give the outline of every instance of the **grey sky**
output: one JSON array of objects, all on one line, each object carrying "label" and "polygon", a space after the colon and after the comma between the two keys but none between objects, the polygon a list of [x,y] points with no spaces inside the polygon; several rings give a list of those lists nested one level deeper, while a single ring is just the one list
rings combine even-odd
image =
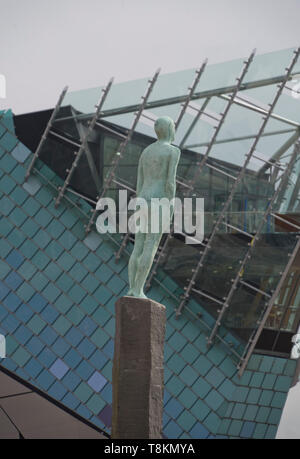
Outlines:
[{"label": "grey sky", "polygon": [[0,0],[0,74],[5,74],[7,81],[7,99],[0,102],[3,108],[11,107],[16,114],[54,106],[61,89],[67,84],[74,90],[103,85],[112,76],[119,82],[152,75],[157,67],[162,67],[162,73],[197,67],[206,56],[212,64],[248,55],[255,46],[259,54],[270,51],[300,45],[299,19],[300,15],[300,0],[83,0]]}]

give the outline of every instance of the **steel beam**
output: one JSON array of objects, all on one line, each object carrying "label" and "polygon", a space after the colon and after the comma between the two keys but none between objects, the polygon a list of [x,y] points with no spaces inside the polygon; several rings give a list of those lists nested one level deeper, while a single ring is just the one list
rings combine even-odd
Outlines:
[{"label": "steel beam", "polygon": [[[258,80],[242,84],[239,91],[249,90],[261,87],[279,84],[283,81],[285,81],[285,75],[281,75],[275,77]],[[236,86],[232,85],[210,90],[202,91],[194,94],[191,100],[197,100],[226,94],[230,94],[234,91]],[[145,110],[151,110],[160,107],[183,103],[187,96],[183,95],[155,101],[149,102],[145,105]],[[101,118],[105,118],[118,115],[136,112],[139,108],[138,104],[110,109],[103,111]],[[89,119],[93,117],[92,113],[79,115],[79,119]],[[64,121],[74,118],[69,116],[70,117],[64,117],[56,120],[56,122]],[[297,73],[290,73],[289,80],[293,79],[294,76],[299,74]]]},{"label": "steel beam", "polygon": [[186,132],[179,145],[180,150],[185,148],[184,145],[187,140],[191,134],[197,124],[204,112],[206,108],[209,103],[211,98],[206,98],[206,99],[202,105],[187,131]]},{"label": "steel beam", "polygon": [[[246,140],[250,140],[254,139],[257,135],[246,135],[248,136],[233,137],[215,141],[215,144],[221,144],[233,142]],[[271,131],[262,135],[262,137],[264,137],[276,135],[280,135],[288,133],[294,133],[296,129],[284,129],[286,130],[275,131]],[[207,147],[209,144],[209,142],[205,142],[201,143],[188,145],[184,145],[183,148],[188,150],[189,149],[204,147]]]},{"label": "steel beam", "polygon": [[[224,111],[221,115],[221,117],[210,142],[207,148],[207,150],[201,162],[197,164],[200,168],[204,165],[221,129],[228,114],[232,104],[233,100],[237,93],[240,89],[243,81],[254,58],[256,49],[250,55],[248,59],[244,62],[244,66],[241,72],[241,76],[237,78],[237,83],[233,90],[230,101],[228,103]],[[156,273],[159,264],[164,255],[164,251],[165,251],[170,240],[172,236],[173,228],[172,225],[172,231],[168,235],[162,247],[161,253],[157,257],[152,269],[153,273]],[[206,107],[209,102],[209,99],[206,100],[200,109],[196,117],[190,127],[187,133],[182,140],[181,143],[182,145],[188,137],[203,113]],[[153,275],[151,271],[146,284],[146,288],[149,288]],[[195,179],[196,175],[194,175],[193,179],[188,182],[189,186],[193,188],[196,180]],[[236,178],[227,173],[220,170],[220,172],[234,179]],[[211,169],[215,167],[210,165]],[[185,194],[188,192],[186,190]]]},{"label": "steel beam", "polygon": [[[85,147],[85,152],[90,170],[92,176],[96,187],[97,192],[100,190],[101,184],[100,178],[94,160],[92,153],[89,147],[88,142],[86,142]],[[86,133],[82,123],[77,120],[76,115],[75,117],[74,119],[80,138],[82,144],[85,140]],[[73,107],[72,110],[73,112]]]},{"label": "steel beam", "polygon": [[[256,112],[260,114],[265,115],[269,112],[268,111],[262,108],[255,105],[251,104],[251,102],[247,102],[242,100],[238,100],[238,98],[234,99],[234,104]],[[271,118],[275,119],[284,123],[292,126],[296,128],[300,128],[300,123],[294,121],[281,116],[273,113],[271,116]],[[222,95],[218,97],[224,100],[229,100],[229,96],[225,95]]]},{"label": "steel beam", "polygon": [[[288,149],[296,142],[299,137],[300,133],[300,129],[297,129],[287,141],[273,154],[269,161],[272,162],[277,162]],[[268,170],[270,166],[267,164],[263,165],[257,173],[258,177],[259,176],[263,175]]]},{"label": "steel beam", "polygon": [[42,148],[52,127],[54,121],[58,113],[64,98],[67,92],[68,88],[67,86],[66,86],[61,93],[57,103],[47,124],[46,128],[44,132],[30,164],[27,170],[25,177],[25,182],[29,177],[30,175],[35,163],[39,156]]},{"label": "steel beam", "polygon": [[221,118],[218,124],[215,128],[215,131],[203,157],[199,163],[195,173],[189,184],[194,184],[202,171],[204,166],[206,163],[210,153],[220,132],[228,114],[234,102],[234,100],[242,85],[243,81],[246,76],[250,66],[254,58],[256,50],[254,50],[249,57],[244,63],[244,66],[241,72],[241,76],[237,78],[237,83],[231,95],[228,100],[224,110],[221,114]]},{"label": "steel beam", "polygon": [[80,159],[82,155],[87,149],[88,138],[92,132],[99,117],[103,106],[107,96],[111,88],[113,82],[112,78],[107,85],[102,91],[102,94],[92,120],[89,123],[88,128],[81,142],[81,145],[78,151],[79,152],[75,152],[75,159],[72,164],[70,170],[67,170],[67,176],[62,187],[59,187],[59,192],[55,202],[55,207],[57,207],[62,199],[67,188],[71,180],[73,174],[78,165]]}]

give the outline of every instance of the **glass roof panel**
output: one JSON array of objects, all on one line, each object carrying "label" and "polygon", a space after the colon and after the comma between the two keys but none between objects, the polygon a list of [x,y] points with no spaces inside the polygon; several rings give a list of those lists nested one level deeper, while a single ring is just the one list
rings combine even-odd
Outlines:
[{"label": "glass roof panel", "polygon": [[[255,56],[253,61],[245,78],[245,82],[249,82],[283,75],[293,56],[293,48]],[[208,65],[197,86],[196,92],[202,91],[234,85],[243,67],[244,58],[216,64]],[[151,101],[186,95],[188,90],[195,78],[195,69],[190,69],[186,70],[165,74],[160,74],[149,99]],[[112,88],[106,101],[104,109],[116,108],[139,103],[148,85],[148,78],[144,78],[136,80],[113,84]],[[96,87],[68,93],[64,101],[64,105],[72,105],[77,109],[85,113],[90,113],[94,111],[94,107],[97,101],[100,96],[102,87]],[[298,62],[294,69],[294,73],[300,72],[300,62]]]},{"label": "glass roof panel", "polygon": [[[278,89],[277,83],[239,92],[236,101],[232,106],[218,135],[217,141],[210,153],[210,157],[241,166],[259,131],[264,113],[269,109],[269,104],[273,101]],[[204,111],[189,134],[189,128],[195,120],[205,100],[204,98],[191,100],[177,130],[174,144],[197,153],[205,153],[222,113],[227,105],[230,94],[226,94],[221,97],[216,96],[211,98]],[[290,89],[285,89],[278,102],[265,130],[266,136],[262,137],[257,147],[258,156],[268,161],[300,124],[300,95],[290,90],[297,87],[297,74],[289,84]],[[293,58],[293,48],[261,55],[256,55],[245,78],[246,83],[284,75]],[[196,89],[196,93],[235,85],[244,65],[244,58],[207,66]],[[195,68],[174,73],[160,75],[148,100],[153,101],[186,95],[195,78]],[[148,78],[114,84],[106,100],[103,110],[139,104],[149,84]],[[176,120],[183,107],[178,103],[145,110],[136,127],[136,131],[154,138],[153,124],[157,117],[167,115]],[[95,105],[101,93],[101,88],[93,88],[85,90],[72,92],[66,96],[65,103],[84,113],[91,113],[95,111]],[[133,123],[135,112],[105,117],[108,121],[129,129]],[[248,168],[257,171],[263,163],[253,157]],[[295,66],[293,73],[299,72],[299,85],[300,83],[300,61]]]}]

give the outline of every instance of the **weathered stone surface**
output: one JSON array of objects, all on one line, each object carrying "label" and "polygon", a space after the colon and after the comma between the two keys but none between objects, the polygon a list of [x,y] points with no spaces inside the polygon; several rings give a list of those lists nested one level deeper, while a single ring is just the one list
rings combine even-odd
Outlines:
[{"label": "weathered stone surface", "polygon": [[123,297],[116,302],[116,323],[115,344],[113,368],[113,405],[112,438],[117,439],[161,439],[163,405],[163,383],[164,347],[166,316],[164,306],[152,300],[129,297]]}]

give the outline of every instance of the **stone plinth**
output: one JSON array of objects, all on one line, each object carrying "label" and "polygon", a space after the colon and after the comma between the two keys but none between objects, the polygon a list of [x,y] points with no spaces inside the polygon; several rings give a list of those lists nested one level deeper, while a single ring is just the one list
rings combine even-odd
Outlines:
[{"label": "stone plinth", "polygon": [[116,303],[116,326],[113,371],[113,404],[112,439],[161,439],[163,406],[163,387],[164,347],[166,315],[164,306],[152,300],[129,297],[122,297]]}]

